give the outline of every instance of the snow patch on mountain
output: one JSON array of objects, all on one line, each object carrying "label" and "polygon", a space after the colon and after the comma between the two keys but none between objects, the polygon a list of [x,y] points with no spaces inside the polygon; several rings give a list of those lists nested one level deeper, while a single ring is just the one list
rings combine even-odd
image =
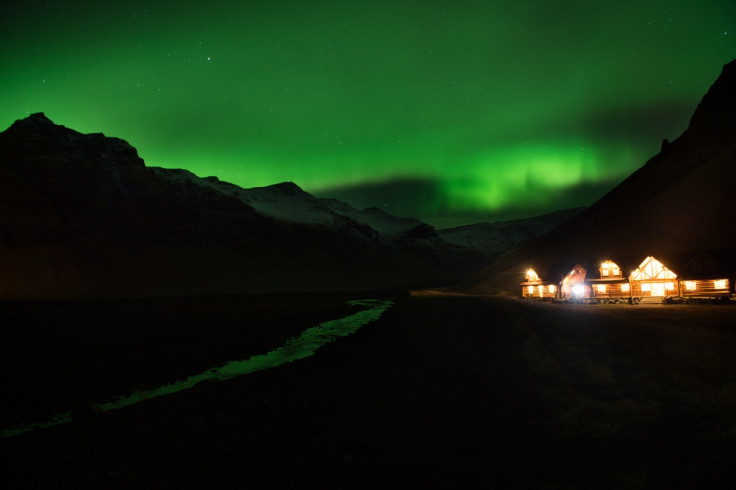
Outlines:
[{"label": "snow patch on mountain", "polygon": [[370,208],[358,210],[343,202],[335,199],[319,199],[306,192],[291,181],[263,187],[244,188],[222,181],[215,177],[202,178],[186,170],[150,167],[159,177],[178,186],[195,185],[213,190],[223,194],[236,197],[263,215],[284,221],[341,228],[354,223],[369,227],[380,234],[390,237],[397,237],[425,224],[420,220],[412,218],[402,218],[391,215],[378,208]]},{"label": "snow patch on mountain", "polygon": [[437,232],[440,238],[446,242],[465,247],[476,249],[492,255],[502,255],[517,249],[522,245],[550,231],[578,214],[584,208],[575,208],[562,210],[536,217],[491,223],[487,222],[439,230]]},{"label": "snow patch on mountain", "polygon": [[425,225],[422,221],[412,218],[397,217],[386,212],[377,207],[372,207],[361,210],[357,210],[350,205],[336,199],[319,199],[325,206],[335,213],[365,224],[369,226],[380,233],[392,236],[398,236],[406,233],[420,226]]},{"label": "snow patch on mountain", "polygon": [[326,198],[318,199],[291,182],[286,182],[264,187],[244,188],[222,181],[215,177],[201,178],[186,170],[149,167],[161,178],[180,187],[195,186],[238,198],[262,215],[288,222],[324,226],[341,229],[352,228],[363,230],[367,227],[373,231],[369,233],[374,239],[399,240],[435,240],[490,256],[503,255],[542,235],[573,217],[581,208],[559,211],[538,217],[493,223],[481,223],[440,230],[434,228],[418,219],[394,216],[377,207],[359,210],[342,201]]}]

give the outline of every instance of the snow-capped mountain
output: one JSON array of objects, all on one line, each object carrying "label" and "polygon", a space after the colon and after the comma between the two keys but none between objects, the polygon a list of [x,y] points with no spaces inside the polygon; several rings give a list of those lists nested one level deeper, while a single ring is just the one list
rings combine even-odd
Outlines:
[{"label": "snow-capped mountain", "polygon": [[417,219],[396,217],[376,207],[359,210],[337,199],[317,198],[306,192],[293,182],[286,182],[264,187],[245,188],[211,177],[201,178],[186,170],[151,167],[155,174],[161,178],[181,186],[194,185],[210,188],[223,194],[236,197],[262,215],[287,222],[343,228],[347,226],[366,226],[375,232],[373,237],[386,239],[400,237],[419,227],[429,226]]},{"label": "snow-capped mountain", "polygon": [[[521,232],[489,248],[491,231],[477,234],[445,231],[445,240],[430,226],[416,219],[393,216],[377,208],[358,210],[335,199],[318,199],[291,183],[246,189],[209,177],[201,178],[186,170],[147,167],[134,148],[125,141],[97,134],[83,134],[52,122],[41,112],[17,121],[0,136],[0,296],[13,297],[55,297],[198,294],[402,287],[409,285],[447,283],[494,260],[502,243],[516,246],[529,235]],[[499,226],[498,232],[508,234],[508,229]]]},{"label": "snow-capped mountain", "polygon": [[222,181],[214,177],[201,178],[186,170],[150,167],[158,177],[181,186],[202,186],[227,195],[237,197],[261,215],[293,223],[320,225],[338,228],[353,226],[370,228],[371,237],[386,241],[409,238],[439,239],[446,243],[471,250],[489,257],[493,257],[511,252],[521,245],[542,235],[573,217],[584,208],[578,208],[558,211],[537,217],[490,223],[481,223],[437,230],[418,219],[394,216],[377,207],[359,210],[337,199],[316,198],[291,182],[286,182],[264,187],[244,188]]},{"label": "snow-capped mountain", "polygon": [[536,217],[491,223],[481,223],[438,230],[439,237],[446,242],[478,250],[493,256],[502,256],[515,250],[522,245],[543,235],[560,225],[568,221],[585,208],[574,208],[572,209],[562,210]]}]

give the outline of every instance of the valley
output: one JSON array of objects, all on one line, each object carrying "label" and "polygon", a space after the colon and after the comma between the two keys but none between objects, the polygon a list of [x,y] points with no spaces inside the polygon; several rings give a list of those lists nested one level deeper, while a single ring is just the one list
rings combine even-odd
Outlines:
[{"label": "valley", "polygon": [[[596,488],[689,487],[730,488],[735,479],[728,452],[735,436],[736,372],[732,360],[736,345],[736,309],[729,306],[552,305],[506,298],[437,293],[395,294],[395,305],[380,318],[350,336],[324,346],[312,357],[226,381],[210,383],[111,412],[89,415],[69,424],[0,440],[6,471],[15,488],[35,488],[63,479],[78,488],[197,488],[237,481],[251,488],[360,488],[422,486],[471,486]],[[168,327],[169,343],[191,352],[223,351],[231,342],[214,346],[216,338],[248,338],[250,329],[233,322],[209,325],[211,335],[177,342],[176,327]],[[289,313],[271,325],[287,335],[303,311],[326,305],[327,297],[307,303],[259,300]],[[153,359],[147,376],[154,378],[160,368],[183,374],[184,358],[175,366],[149,343],[142,347]],[[60,373],[70,369],[77,361],[59,334],[54,363]],[[110,352],[87,345],[90,366],[116,365]],[[56,391],[70,389],[65,383],[86,384],[92,377],[57,379]],[[16,359],[15,374],[32,368]],[[256,338],[266,332],[250,330]],[[119,351],[119,361],[130,353]]]}]

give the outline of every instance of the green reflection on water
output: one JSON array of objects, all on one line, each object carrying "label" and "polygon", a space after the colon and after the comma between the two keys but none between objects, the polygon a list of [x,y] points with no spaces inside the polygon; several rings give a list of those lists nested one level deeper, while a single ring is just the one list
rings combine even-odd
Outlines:
[{"label": "green reflection on water", "polygon": [[[321,346],[338,338],[350,335],[369,322],[377,320],[394,303],[390,300],[384,299],[350,300],[350,305],[367,307],[367,309],[339,319],[327,321],[304,331],[297,337],[291,338],[283,345],[265,354],[253,356],[245,360],[233,361],[180,381],[150,390],[137,392],[94,407],[99,411],[107,411],[119,409],[136,403],[140,401],[178,392],[190,388],[203,381],[212,380],[224,380],[277,366],[310,356]],[[62,413],[42,422],[28,424],[2,431],[2,436],[7,437],[72,421],[71,413]]]}]

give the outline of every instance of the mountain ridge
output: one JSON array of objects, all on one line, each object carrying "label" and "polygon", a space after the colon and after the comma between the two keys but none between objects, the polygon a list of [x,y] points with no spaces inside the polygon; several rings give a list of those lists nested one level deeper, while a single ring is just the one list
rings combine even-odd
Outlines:
[{"label": "mountain ridge", "polygon": [[121,139],[108,137],[101,133],[83,134],[53,122],[41,112],[17,121],[0,135],[0,250],[0,298],[208,294],[403,287],[454,281],[469,271],[492,262],[502,251],[444,241],[434,228],[414,218],[397,218],[378,208],[359,210],[334,199],[317,199],[290,182],[248,190],[212,177],[201,178],[186,170],[148,167],[132,145]]}]

